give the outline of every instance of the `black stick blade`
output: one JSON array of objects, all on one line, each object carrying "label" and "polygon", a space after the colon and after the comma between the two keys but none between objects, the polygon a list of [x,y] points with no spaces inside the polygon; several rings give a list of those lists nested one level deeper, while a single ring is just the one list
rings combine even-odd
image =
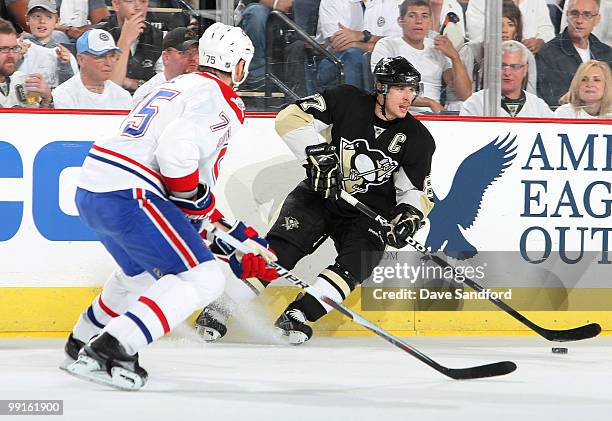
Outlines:
[{"label": "black stick blade", "polygon": [[553,330],[543,329],[542,336],[551,341],[564,342],[575,341],[587,339],[595,337],[602,331],[601,326],[597,323],[592,323],[590,324],[567,330]]},{"label": "black stick blade", "polygon": [[462,380],[482,378],[501,376],[514,372],[517,367],[515,363],[510,361],[499,362],[475,367],[458,369],[446,368],[443,373],[452,378],[458,380]]}]

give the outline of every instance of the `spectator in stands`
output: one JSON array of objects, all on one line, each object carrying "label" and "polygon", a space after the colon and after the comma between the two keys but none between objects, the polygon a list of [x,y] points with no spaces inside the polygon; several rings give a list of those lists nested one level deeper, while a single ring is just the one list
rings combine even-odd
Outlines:
[{"label": "spectator in stands", "polygon": [[100,22],[110,15],[104,0],[58,0],[58,9],[60,12],[60,26],[58,29],[65,33],[70,39],[76,41],[84,32]]},{"label": "spectator in stands", "polygon": [[590,60],[580,65],[571,83],[569,91],[561,97],[560,101],[562,105],[555,110],[555,116],[562,118],[612,118],[612,72],[608,64],[600,61]]},{"label": "spectator in stands", "polygon": [[593,28],[597,25],[600,19],[599,14],[599,0],[569,0],[570,4],[567,12],[568,20],[568,25],[565,30],[546,45],[536,57],[538,72],[538,94],[551,106],[558,106],[561,95],[568,91],[572,79],[580,64],[592,59],[606,62],[612,65],[612,48],[601,42],[592,32]]},{"label": "spectator in stands", "polygon": [[[523,39],[523,32],[522,15],[520,9],[511,1],[504,1],[502,8],[502,41],[515,40],[521,42]],[[534,94],[537,94],[537,67],[534,55],[531,51],[528,51],[528,62],[529,74],[528,74],[526,90]]]},{"label": "spectator in stands", "polygon": [[[322,0],[319,9],[319,24],[317,36],[317,41],[327,47],[344,65],[345,83],[353,85],[366,90],[372,90],[374,86],[365,86],[364,70],[369,71],[370,66],[365,52],[371,52],[378,41],[387,36],[401,36],[401,30],[398,24],[399,11],[397,5],[397,0],[371,0],[364,2],[349,0]],[[318,81],[324,87],[338,79],[335,65],[329,59],[324,59],[318,65]],[[429,27],[424,29],[425,34]]]},{"label": "spectator in stands", "polygon": [[293,5],[292,10],[293,20],[310,35],[314,36],[316,35],[318,20],[320,1],[322,0],[293,0]]},{"label": "spectator in stands", "polygon": [[[502,95],[501,104],[497,116],[512,117],[552,117],[553,113],[543,100],[523,89],[523,85],[528,72],[528,65],[527,60],[528,52],[527,47],[517,41],[512,40],[502,42],[502,67],[501,90]],[[484,105],[485,89],[475,93],[467,100],[463,104],[460,115],[482,116],[484,112]]]},{"label": "spectator in stands", "polygon": [[156,63],[161,56],[163,33],[145,20],[148,9],[148,0],[111,0],[116,12],[98,24],[96,28],[103,29],[111,33],[121,51],[120,55],[113,71],[112,80],[117,84],[132,92],[156,74]]},{"label": "spectator in stands", "polygon": [[187,28],[179,27],[168,32],[164,37],[162,45],[163,50],[161,56],[164,67],[164,71],[159,73],[137,89],[133,96],[133,103],[136,104],[141,100],[150,92],[158,86],[180,75],[197,70],[199,61],[198,50],[198,41],[197,34]]},{"label": "spectator in stands", "polygon": [[[523,34],[523,38],[521,41],[533,54],[537,54],[544,44],[555,37],[554,29],[545,0],[514,0],[514,2],[519,8],[522,14]],[[486,0],[470,0],[468,6],[466,14],[467,28],[467,36],[469,40],[474,41],[482,42],[484,37],[485,7]]]},{"label": "spectator in stands", "polygon": [[13,25],[8,20],[0,19],[0,108],[22,107],[53,108],[51,91],[45,79],[42,75],[36,73],[27,75],[24,73],[16,70],[17,64],[21,57],[22,48],[17,42],[17,34]]},{"label": "spectator in stands", "polygon": [[28,6],[27,22],[32,33],[24,36],[25,40],[23,44],[26,48],[23,61],[19,65],[18,69],[26,74],[36,72],[41,73],[46,79],[52,89],[70,78],[78,72],[78,66],[75,58],[66,47],[53,40],[53,33],[58,21],[58,15],[54,0],[30,0]]},{"label": "spectator in stands", "polygon": [[[95,24],[104,18],[109,15],[109,13],[104,0],[57,0],[57,8],[60,18],[60,25],[57,29],[65,33],[69,38],[74,39],[78,38],[82,32],[91,26],[87,21],[89,20],[91,24]],[[28,0],[5,0],[8,9],[19,26],[25,31],[29,31],[28,25],[26,19],[26,15],[28,8]]]},{"label": "spectator in stands", "polygon": [[443,110],[444,106],[440,104],[442,81],[455,90],[462,101],[466,99],[472,94],[472,87],[470,78],[458,53],[447,36],[437,35],[433,39],[425,37],[432,23],[432,10],[427,0],[405,0],[400,4],[398,22],[404,35],[387,37],[379,41],[372,52],[371,63],[377,63],[382,57],[389,57],[404,56],[421,73],[424,86],[424,93],[415,100],[410,109],[410,113],[428,111],[439,112]]},{"label": "spectator in stands", "polygon": [[[602,42],[612,47],[612,0],[599,0],[599,22],[593,29],[592,33]],[[563,31],[567,26],[567,11],[570,4],[570,0],[566,0],[564,6],[560,26]]]},{"label": "spectator in stands", "polygon": [[519,8],[511,1],[504,1],[502,7],[502,41],[515,40],[520,42],[523,38],[523,33],[522,16]]},{"label": "spectator in stands", "polygon": [[290,13],[292,9],[293,0],[242,0],[245,7],[241,17],[239,24],[252,41],[255,49],[254,56],[250,64],[248,78],[245,86],[253,86],[259,84],[263,81],[265,71],[266,49],[266,27],[269,14],[273,10],[278,10],[286,14]]},{"label": "spectator in stands", "polygon": [[85,32],[77,41],[77,59],[80,66],[80,73],[59,86],[52,92],[56,108],[108,109],[132,109],[132,99],[130,93],[110,80],[114,66],[117,62],[120,51],[109,32],[99,29],[92,29]]},{"label": "spectator in stands", "polygon": [[[262,83],[265,71],[266,52],[266,30],[268,18],[272,10],[277,10],[286,14],[292,14],[294,22],[308,33],[313,35],[316,31],[318,12],[320,0],[241,0],[235,12],[236,24],[242,27],[253,43],[255,50],[254,56],[250,64],[248,78],[243,88],[256,87]],[[242,13],[238,13],[239,9],[243,9]]]}]

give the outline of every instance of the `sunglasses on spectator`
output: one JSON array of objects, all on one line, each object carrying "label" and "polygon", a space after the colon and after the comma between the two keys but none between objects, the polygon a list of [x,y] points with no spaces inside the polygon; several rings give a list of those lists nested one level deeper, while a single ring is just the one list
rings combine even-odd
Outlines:
[{"label": "sunglasses on spectator", "polygon": [[577,10],[571,10],[567,12],[568,17],[572,18],[573,19],[577,19],[581,16],[586,20],[591,20],[599,14],[588,11],[581,12]]},{"label": "sunglasses on spectator", "polygon": [[21,53],[21,47],[17,45],[12,47],[4,46],[0,47],[0,54],[5,54],[14,53],[16,54]]},{"label": "sunglasses on spectator", "polygon": [[503,63],[501,64],[501,68],[502,70],[509,69],[515,71],[517,71],[524,67],[526,65],[524,64],[509,64]]}]

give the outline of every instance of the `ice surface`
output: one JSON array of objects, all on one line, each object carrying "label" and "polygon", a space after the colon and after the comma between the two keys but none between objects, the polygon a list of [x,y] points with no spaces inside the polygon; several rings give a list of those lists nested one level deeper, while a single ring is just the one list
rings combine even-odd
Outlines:
[{"label": "ice surface", "polygon": [[609,420],[612,416],[612,392],[610,388],[612,337],[602,337],[582,342],[560,344],[569,348],[568,355],[552,354],[551,348],[556,345],[538,337],[407,337],[406,341],[442,364],[452,367],[463,367],[510,359],[518,364],[518,370],[510,375],[489,379],[458,381],[447,378],[400,350],[376,337],[315,337],[307,344],[297,347],[279,344],[269,338],[261,337],[254,340],[267,343],[241,343],[225,341],[213,344],[202,343],[187,327],[141,351],[140,362],[150,373],[149,383],[139,392],[123,392],[75,379],[57,368],[63,357],[63,339],[0,339],[0,399],[64,399],[64,419],[84,421],[163,420],[357,420],[513,420]]}]

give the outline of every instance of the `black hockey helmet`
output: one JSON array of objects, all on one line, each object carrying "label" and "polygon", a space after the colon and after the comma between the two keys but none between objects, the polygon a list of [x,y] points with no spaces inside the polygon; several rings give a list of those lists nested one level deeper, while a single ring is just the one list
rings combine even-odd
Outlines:
[{"label": "black hockey helmet", "polygon": [[405,57],[399,56],[394,58],[385,57],[379,60],[374,69],[373,74],[376,81],[380,83],[383,87],[377,88],[377,93],[385,95],[388,91],[390,86],[412,86],[417,96],[422,92],[421,74]]}]

